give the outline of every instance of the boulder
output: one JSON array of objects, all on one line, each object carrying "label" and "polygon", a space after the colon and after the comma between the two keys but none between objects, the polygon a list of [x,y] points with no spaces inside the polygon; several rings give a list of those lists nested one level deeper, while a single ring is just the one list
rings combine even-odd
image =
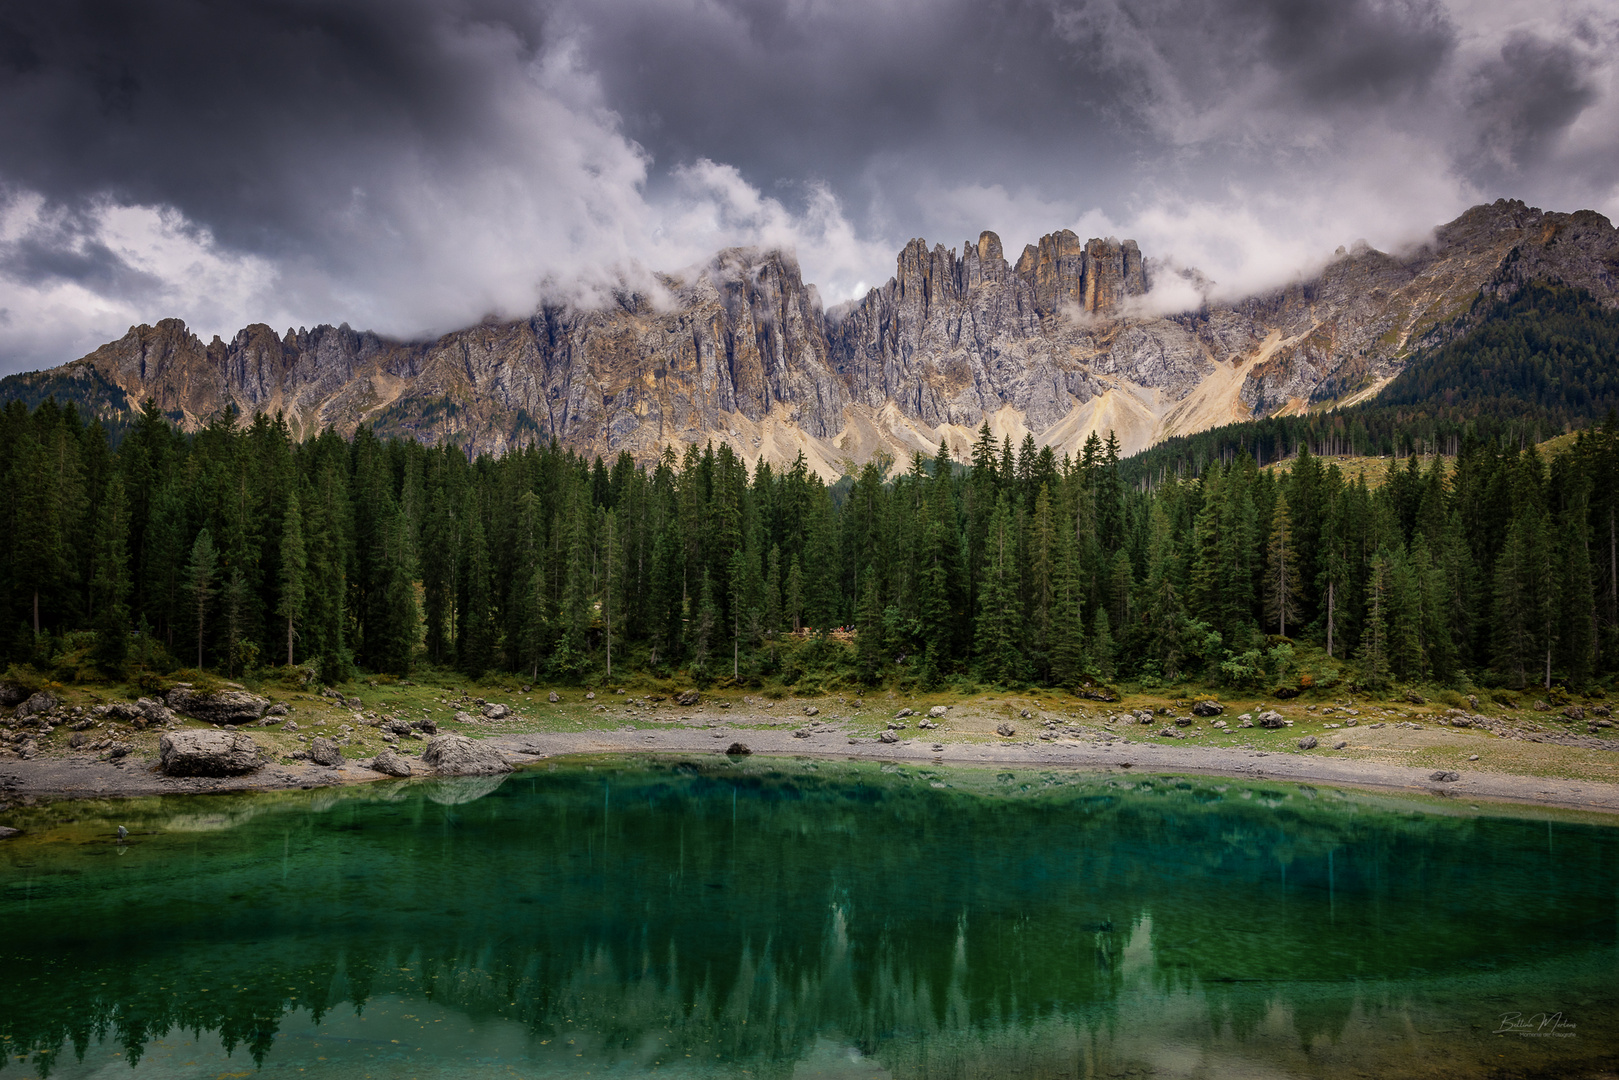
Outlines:
[{"label": "boulder", "polygon": [[700,693],[695,689],[686,689],[677,694],[675,700],[678,705],[688,707],[697,705],[700,701]]},{"label": "boulder", "polygon": [[49,712],[57,707],[61,703],[56,695],[47,690],[42,690],[31,695],[16,708],[15,717],[20,719]]},{"label": "boulder", "polygon": [[749,755],[753,752],[746,744],[739,742],[734,742],[725,750],[726,756],[744,756]]},{"label": "boulder", "polygon": [[585,694],[585,700],[589,701],[593,701],[596,697],[596,693],[594,691],[590,691]]},{"label": "boulder", "polygon": [[1570,705],[1563,710],[1563,716],[1570,720],[1578,722],[1583,722],[1586,718],[1584,708],[1578,705]]},{"label": "boulder", "polygon": [[997,734],[1006,737],[1011,737],[1016,735],[1016,729],[1014,725],[1009,722],[1003,722],[996,728]]},{"label": "boulder", "polygon": [[885,730],[879,734],[878,738],[880,742],[888,744],[898,743],[900,740],[898,735],[893,730]]},{"label": "boulder", "polygon": [[1347,740],[1338,740],[1333,745],[1333,749],[1338,750],[1345,749],[1348,745]]},{"label": "boulder", "polygon": [[1194,715],[1201,717],[1212,717],[1221,715],[1225,707],[1217,701],[1206,699],[1195,702],[1190,709]]},{"label": "boulder", "polygon": [[1435,782],[1455,782],[1460,780],[1459,772],[1442,770],[1431,773],[1429,779]]},{"label": "boulder", "polygon": [[0,826],[0,840],[5,840],[13,838],[22,834],[21,830],[11,827]]},{"label": "boulder", "polygon": [[928,714],[930,718],[936,719],[943,718],[948,711],[948,707],[943,705],[938,705],[931,707]]},{"label": "boulder", "polygon": [[1299,739],[1297,744],[1300,750],[1309,750],[1318,747],[1318,740],[1316,736],[1311,735],[1303,738]]},{"label": "boulder", "polygon": [[422,761],[441,775],[483,775],[511,772],[511,767],[498,750],[458,734],[439,734],[429,740],[422,753]]},{"label": "boulder", "polygon": [[343,766],[345,760],[338,745],[335,740],[323,737],[316,737],[309,746],[309,756],[311,760],[320,765],[331,767]]},{"label": "boulder", "polygon": [[1269,729],[1278,729],[1286,726],[1286,721],[1280,714],[1274,711],[1263,711],[1257,718],[1260,726]]},{"label": "boulder", "polygon": [[171,709],[158,700],[142,697],[135,702],[135,708],[141,718],[146,724],[154,726],[168,726],[173,724],[176,719]]},{"label": "boulder", "polygon": [[459,710],[454,713],[453,718],[454,722],[465,725],[473,724],[477,722],[475,717],[469,713]]},{"label": "boulder", "polygon": [[810,717],[817,716],[820,710],[815,706],[811,705],[809,706],[805,706],[803,711],[805,716]]},{"label": "boulder", "polygon": [[560,702],[560,695],[555,691],[551,691],[548,695],[548,701],[554,704]]},{"label": "boulder", "polygon": [[895,718],[896,720],[908,718],[914,715],[913,709],[903,708],[896,713]]},{"label": "boulder", "polygon": [[271,705],[266,711],[266,717],[279,717],[287,715],[289,711],[289,707],[284,703],[277,702]]},{"label": "boulder", "polygon": [[799,739],[807,739],[812,736],[812,732],[802,729],[798,729],[793,732],[793,737]]},{"label": "boulder", "polygon": [[499,720],[504,719],[510,714],[510,710],[506,705],[500,704],[490,704],[485,706],[483,711],[483,715],[486,719],[493,720]]},{"label": "boulder", "polygon": [[411,765],[400,755],[391,749],[385,749],[374,758],[371,764],[373,770],[386,775],[397,777],[408,777],[412,775]]},{"label": "boulder", "polygon": [[409,722],[409,726],[418,731],[430,735],[436,734],[438,729],[435,721],[430,718],[423,718]]},{"label": "boulder", "polygon": [[241,690],[199,691],[189,687],[177,687],[169,691],[166,701],[169,708],[204,722],[231,725],[251,723],[260,719],[270,707],[270,700]]},{"label": "boulder", "polygon": [[410,734],[412,730],[411,722],[395,718],[384,721],[380,726],[383,732],[392,734],[397,736]]},{"label": "boulder", "polygon": [[0,683],[0,706],[11,707],[19,704],[30,696],[26,688],[11,682]]},{"label": "boulder", "polygon": [[1191,726],[1194,721],[1189,717],[1179,717],[1174,720],[1177,727],[1186,727]]},{"label": "boulder", "polygon": [[260,750],[249,736],[233,731],[209,730],[185,730],[164,733],[160,740],[160,770],[167,775],[217,777],[242,775],[256,770],[261,764]]}]

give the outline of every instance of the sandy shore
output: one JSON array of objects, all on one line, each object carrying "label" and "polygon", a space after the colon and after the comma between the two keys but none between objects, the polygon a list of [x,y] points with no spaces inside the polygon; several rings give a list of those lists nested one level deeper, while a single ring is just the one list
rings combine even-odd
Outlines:
[{"label": "sandy shore", "polygon": [[[1619,784],[1510,774],[1482,769],[1456,769],[1456,781],[1435,781],[1432,768],[1403,766],[1328,754],[1198,745],[1191,742],[1158,743],[1097,738],[1013,739],[992,742],[910,737],[891,744],[826,724],[803,739],[778,728],[758,728],[730,722],[715,725],[491,735],[485,741],[499,748],[516,767],[559,756],[576,754],[645,753],[723,755],[733,742],[743,742],[754,754],[903,762],[928,765],[1021,768],[1063,768],[1116,773],[1191,773],[1251,780],[1285,781],[1443,796],[1469,802],[1504,802],[1619,814]],[[302,762],[268,765],[249,776],[217,779],[167,777],[157,770],[155,756],[134,754],[117,761],[62,756],[0,762],[0,800],[73,799],[192,793],[266,791],[374,781],[386,778],[355,761],[333,769]]]}]

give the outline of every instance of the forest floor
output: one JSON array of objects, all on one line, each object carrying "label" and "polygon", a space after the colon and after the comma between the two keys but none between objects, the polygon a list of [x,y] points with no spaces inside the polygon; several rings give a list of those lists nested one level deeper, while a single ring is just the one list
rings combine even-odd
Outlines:
[{"label": "forest floor", "polygon": [[[376,724],[387,718],[433,721],[439,730],[492,741],[516,766],[567,754],[662,753],[723,755],[737,741],[758,754],[876,759],[915,763],[1200,774],[1423,792],[1468,801],[1505,801],[1619,814],[1619,737],[1613,728],[1489,702],[1474,712],[1314,691],[1288,701],[1225,694],[1220,718],[1193,717],[1184,693],[1135,693],[1108,704],[1059,692],[907,693],[885,689],[865,695],[769,696],[742,690],[702,691],[696,705],[678,705],[676,684],[635,677],[618,687],[531,689],[506,681],[478,684],[445,674],[415,682],[360,682],[339,688],[342,698],[269,685],[250,688],[288,707],[286,719],[245,728],[269,758],[266,766],[243,778],[168,778],[157,769],[159,733],[106,722],[86,735],[119,740],[134,748],[122,758],[71,747],[66,725],[37,741],[26,760],[13,748],[0,750],[0,826],[8,803],[53,799],[297,788],[383,779],[368,763],[386,745]],[[72,685],[56,690],[66,706],[90,706],[136,693],[125,687]],[[317,736],[336,738],[347,761],[341,768],[320,767],[293,755]],[[431,773],[417,758],[425,740],[406,735],[395,747],[418,772]],[[1291,722],[1280,730],[1238,726],[1268,709]],[[483,719],[482,703],[506,705],[511,714],[502,720]],[[917,727],[934,705],[945,707],[933,730]],[[1299,743],[1313,735],[1318,745],[1302,750]],[[897,723],[892,744],[879,738]]]}]

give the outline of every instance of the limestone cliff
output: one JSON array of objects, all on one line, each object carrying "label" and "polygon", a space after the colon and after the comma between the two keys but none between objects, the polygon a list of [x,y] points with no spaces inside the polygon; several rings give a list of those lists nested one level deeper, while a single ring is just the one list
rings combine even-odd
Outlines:
[{"label": "limestone cliff", "polygon": [[150,398],[184,425],[197,426],[230,404],[245,415],[282,412],[298,435],[370,424],[379,431],[497,453],[533,439],[557,439],[586,453],[654,458],[667,444],[726,441],[748,460],[789,461],[801,451],[824,476],[883,453],[899,461],[947,442],[961,456],[979,425],[1072,452],[1093,431],[1116,430],[1127,452],[1211,425],[1363,397],[1397,373],[1412,350],[1460,331],[1480,294],[1503,295],[1529,280],[1549,278],[1586,288],[1613,303],[1619,296],[1619,233],[1596,213],[1557,214],[1503,201],[1471,209],[1410,254],[1342,249],[1317,276],[1268,294],[1167,316],[1153,313],[1153,269],[1134,242],[1053,233],[1024,248],[1015,265],[1005,259],[1000,238],[989,231],[953,250],[914,239],[899,254],[894,278],[862,299],[825,312],[790,253],[727,249],[697,271],[664,278],[665,299],[628,295],[605,308],[548,307],[519,322],[487,322],[426,342],[396,342],[343,326],[276,332],[259,324],[205,344],[176,319],[133,328],[124,337],[58,369],[5,379],[0,396],[83,386],[85,405],[107,412]]}]

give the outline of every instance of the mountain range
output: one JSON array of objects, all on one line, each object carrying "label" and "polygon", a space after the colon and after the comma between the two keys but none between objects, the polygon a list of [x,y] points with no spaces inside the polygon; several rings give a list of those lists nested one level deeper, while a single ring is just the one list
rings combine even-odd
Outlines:
[{"label": "mountain range", "polygon": [[[991,231],[955,250],[914,239],[899,253],[894,277],[859,300],[825,309],[790,252],[727,248],[700,268],[659,276],[657,290],[623,292],[600,306],[546,305],[526,320],[485,322],[426,341],[397,341],[342,325],[276,332],[260,323],[205,343],[176,318],[131,328],[123,337],[61,367],[0,380],[0,400],[69,400],[110,422],[126,419],[149,397],[181,427],[196,428],[229,406],[244,414],[281,412],[297,436],[370,424],[377,432],[495,453],[535,440],[556,440],[589,455],[655,457],[668,445],[728,442],[746,461],[786,462],[800,454],[826,478],[881,455],[902,463],[945,442],[963,460],[978,427],[1073,453],[1092,432],[1115,431],[1127,455],[1169,438],[1236,421],[1350,404],[1374,396],[1416,356],[1465,332],[1480,297],[1508,298],[1530,281],[1550,281],[1586,290],[1608,307],[1619,306],[1619,231],[1596,212],[1555,213],[1503,200],[1474,207],[1411,250],[1390,255],[1361,244],[1339,250],[1317,275],[1262,294],[1216,302],[1201,276],[1143,256],[1136,242],[1049,233],[1009,262]],[[1167,295],[1203,297],[1192,310],[1165,312]]]}]

